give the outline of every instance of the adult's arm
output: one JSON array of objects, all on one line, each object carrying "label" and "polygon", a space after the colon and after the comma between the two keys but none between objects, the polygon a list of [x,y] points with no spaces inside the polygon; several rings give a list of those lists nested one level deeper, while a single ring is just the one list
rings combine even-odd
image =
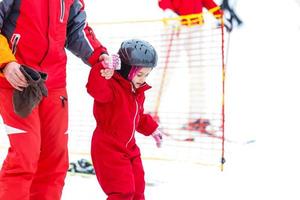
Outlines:
[{"label": "adult's arm", "polygon": [[97,63],[100,56],[101,55],[107,52],[106,48],[99,42],[94,33],[91,27],[88,26],[86,19],[86,13],[84,9],[84,4],[83,0],[74,0],[74,3],[71,5],[67,28],[67,35],[66,48],[74,54],[82,59],[84,63],[88,64],[88,65],[92,66]]},{"label": "adult's arm", "polygon": [[3,26],[4,21],[9,15],[11,11],[14,1],[15,0],[0,0],[0,33]]}]

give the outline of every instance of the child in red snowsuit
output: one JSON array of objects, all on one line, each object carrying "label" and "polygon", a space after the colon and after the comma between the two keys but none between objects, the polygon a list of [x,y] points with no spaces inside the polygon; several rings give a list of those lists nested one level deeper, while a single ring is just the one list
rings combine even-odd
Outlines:
[{"label": "child in red snowsuit", "polygon": [[122,43],[118,53],[121,60],[121,69],[116,71],[111,79],[107,80],[100,75],[100,70],[105,67],[101,64],[94,65],[91,69],[87,85],[87,91],[94,99],[94,115],[97,125],[92,138],[91,155],[97,178],[103,190],[107,195],[109,200],[145,200],[144,193],[145,188],[144,171],[139,148],[136,143],[134,135],[136,131],[147,136],[153,136],[159,147],[162,138],[157,124],[150,115],[144,113],[143,104],[145,100],[144,92],[152,87],[145,83],[146,78],[157,63],[157,54],[152,45],[145,41],[141,40],[127,40]]}]

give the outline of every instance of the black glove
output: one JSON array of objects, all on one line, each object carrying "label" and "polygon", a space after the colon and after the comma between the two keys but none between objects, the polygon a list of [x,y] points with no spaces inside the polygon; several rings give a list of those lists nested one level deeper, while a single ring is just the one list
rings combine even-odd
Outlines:
[{"label": "black glove", "polygon": [[47,78],[47,74],[42,72],[39,72],[27,66],[21,64],[20,69],[23,74],[28,82],[28,87],[24,88],[23,91],[15,90],[14,89],[13,98],[13,104],[15,113],[24,118],[28,116],[31,113],[35,106],[39,104],[43,97],[48,95],[48,91],[44,83]]}]

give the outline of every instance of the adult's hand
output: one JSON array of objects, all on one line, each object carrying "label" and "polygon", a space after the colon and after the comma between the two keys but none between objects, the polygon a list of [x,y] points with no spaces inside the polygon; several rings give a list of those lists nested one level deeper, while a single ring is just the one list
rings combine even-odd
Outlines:
[{"label": "adult's hand", "polygon": [[7,64],[3,70],[3,73],[8,82],[10,83],[12,87],[20,91],[23,91],[23,88],[28,86],[28,83],[25,77],[21,71],[20,70],[20,64],[19,64],[16,62],[11,62]]}]

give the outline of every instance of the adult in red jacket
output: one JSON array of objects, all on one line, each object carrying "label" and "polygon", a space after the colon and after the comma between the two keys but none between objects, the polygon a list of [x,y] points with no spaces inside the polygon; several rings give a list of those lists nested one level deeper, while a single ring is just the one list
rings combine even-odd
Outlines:
[{"label": "adult in red jacket", "polygon": [[144,113],[143,104],[145,100],[144,92],[150,88],[145,82],[145,79],[157,62],[157,57],[155,49],[147,42],[139,40],[129,40],[123,42],[119,51],[122,65],[121,70],[117,70],[110,80],[106,80],[97,72],[102,68],[102,64],[98,64],[92,67],[87,85],[87,91],[94,99],[94,116],[96,120],[97,126],[93,134],[91,151],[92,159],[98,180],[103,190],[108,196],[108,200],[144,200],[144,193],[145,185],[144,174],[139,147],[137,146],[134,135],[136,130],[137,131],[147,136],[152,134],[157,141],[159,146],[161,137],[157,124],[150,115]]},{"label": "adult in red jacket", "polygon": [[[207,31],[204,27],[204,18],[202,15],[204,9],[210,10],[216,19],[222,16],[222,12],[216,3],[212,0],[159,0],[158,3],[159,7],[164,11],[164,17],[169,18],[169,24],[173,26],[166,26],[167,34],[163,34],[167,37],[162,40],[167,41],[165,45],[167,54],[166,57],[168,62],[164,65],[171,65],[178,70],[172,75],[176,77],[176,73],[187,77],[188,84],[188,89],[185,90],[188,97],[186,102],[181,104],[182,105],[188,104],[188,108],[182,107],[190,115],[186,118],[192,119],[199,118],[198,114],[207,113],[207,108],[209,108],[211,100],[207,98],[206,92],[209,85],[211,84],[210,79],[205,79],[201,78],[201,74],[210,73],[210,71],[206,71],[207,67],[203,67],[208,64],[209,59],[207,55],[212,51],[208,51],[211,44],[211,36],[208,34],[213,34],[212,31]],[[182,69],[182,63],[186,63],[185,69]],[[210,21],[206,19],[205,23],[209,23]],[[178,124],[179,129],[183,124]],[[168,82],[172,82],[172,76]],[[175,83],[178,80],[174,80]]]},{"label": "adult in red jacket", "polygon": [[[160,8],[165,11],[168,12],[173,12],[181,16],[195,14],[201,14],[203,10],[203,8],[205,8],[209,10],[215,8],[219,7],[218,6],[213,0],[159,0],[158,3]],[[203,22],[198,20],[202,18],[199,18],[195,17],[195,19],[191,19],[192,23],[200,24]],[[221,10],[217,9],[212,13],[217,16],[221,14]],[[188,22],[183,21],[184,25]],[[169,16],[172,17],[172,16],[173,15]]]},{"label": "adult in red jacket", "polygon": [[[66,86],[66,57],[65,48],[71,51],[87,64],[93,65],[100,59],[107,59],[106,50],[95,37],[93,32],[86,22],[86,14],[84,10],[84,2],[80,0],[0,0],[0,32],[8,40],[11,51],[15,56],[16,61],[0,64],[3,75],[0,79],[0,111],[10,142],[10,147],[0,173],[0,200],[60,200],[68,165],[67,136],[68,122],[68,110]],[[23,74],[20,70],[20,64],[30,66],[34,69],[48,74],[46,85],[48,89],[48,96],[41,101],[27,117],[23,118],[15,114],[12,101],[13,91],[18,90],[22,91],[28,84]],[[107,75],[111,76],[113,70],[106,70]]]}]

